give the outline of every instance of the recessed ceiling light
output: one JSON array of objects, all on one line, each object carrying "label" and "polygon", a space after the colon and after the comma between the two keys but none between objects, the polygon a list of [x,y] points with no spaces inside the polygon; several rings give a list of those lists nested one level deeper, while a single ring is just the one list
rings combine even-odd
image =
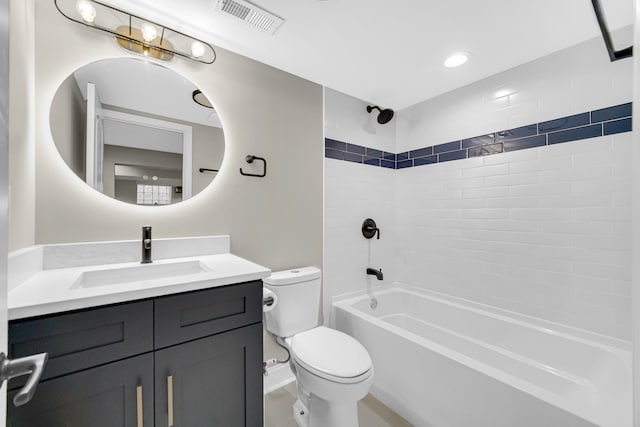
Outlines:
[{"label": "recessed ceiling light", "polygon": [[452,68],[460,66],[467,62],[470,56],[470,54],[466,52],[458,52],[448,57],[444,63],[444,66],[448,68]]}]

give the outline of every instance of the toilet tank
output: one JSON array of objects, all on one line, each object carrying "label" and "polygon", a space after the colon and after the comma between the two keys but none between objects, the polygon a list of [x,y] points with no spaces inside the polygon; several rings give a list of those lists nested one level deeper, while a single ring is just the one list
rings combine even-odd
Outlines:
[{"label": "toilet tank", "polygon": [[273,310],[264,313],[266,330],[280,337],[288,337],[313,328],[319,325],[319,310],[321,286],[321,271],[315,267],[304,267],[290,270],[274,272],[268,277],[263,280],[264,286],[276,294],[277,302]]}]

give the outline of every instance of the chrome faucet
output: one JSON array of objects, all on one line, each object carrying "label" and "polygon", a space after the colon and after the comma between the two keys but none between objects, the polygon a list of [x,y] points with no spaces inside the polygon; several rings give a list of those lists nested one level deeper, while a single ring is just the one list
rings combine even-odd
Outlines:
[{"label": "chrome faucet", "polygon": [[152,227],[150,226],[142,226],[142,254],[141,263],[143,264],[152,262],[152,235],[151,237]]},{"label": "chrome faucet", "polygon": [[379,280],[383,280],[383,274],[382,269],[377,270],[372,268],[367,268],[366,273],[367,271],[367,275],[375,275],[378,281]]}]

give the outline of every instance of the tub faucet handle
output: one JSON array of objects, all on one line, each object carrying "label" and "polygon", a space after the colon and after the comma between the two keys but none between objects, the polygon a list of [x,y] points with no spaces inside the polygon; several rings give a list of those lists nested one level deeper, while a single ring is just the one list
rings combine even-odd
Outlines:
[{"label": "tub faucet handle", "polygon": [[380,237],[380,230],[374,220],[368,217],[363,223],[361,229],[362,233],[365,238],[370,239],[375,236],[379,241]]}]

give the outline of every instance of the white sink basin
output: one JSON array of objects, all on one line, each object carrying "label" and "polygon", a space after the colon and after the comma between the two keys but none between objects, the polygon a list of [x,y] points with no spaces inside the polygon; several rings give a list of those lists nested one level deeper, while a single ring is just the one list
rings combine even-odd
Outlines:
[{"label": "white sink basin", "polygon": [[212,271],[196,260],[178,262],[141,264],[135,266],[89,271],[83,272],[72,286],[72,288],[89,288],[115,285],[134,282],[140,282],[161,279],[170,279],[182,276],[193,275]]}]

